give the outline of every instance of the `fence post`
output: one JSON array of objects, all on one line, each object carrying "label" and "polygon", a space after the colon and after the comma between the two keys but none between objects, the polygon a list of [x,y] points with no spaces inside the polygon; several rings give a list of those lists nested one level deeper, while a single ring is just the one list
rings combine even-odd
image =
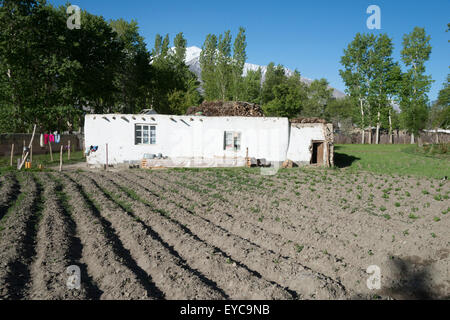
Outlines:
[{"label": "fence post", "polygon": [[13,162],[14,148],[14,144],[13,142],[11,149],[10,165],[11,167],[13,166]]},{"label": "fence post", "polygon": [[53,158],[52,151],[51,143],[52,142],[48,141],[50,154],[51,162],[53,162]]},{"label": "fence post", "polygon": [[108,169],[108,144],[106,144],[106,169]]},{"label": "fence post", "polygon": [[63,171],[62,170],[62,166],[63,152],[63,147],[61,144],[60,151],[60,161],[59,172]]}]

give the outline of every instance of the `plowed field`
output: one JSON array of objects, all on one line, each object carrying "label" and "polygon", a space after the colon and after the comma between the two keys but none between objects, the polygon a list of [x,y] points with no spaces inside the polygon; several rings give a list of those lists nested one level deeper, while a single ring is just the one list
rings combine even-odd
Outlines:
[{"label": "plowed field", "polygon": [[[120,171],[88,171],[5,173],[0,178],[0,299],[361,299],[450,298],[450,293],[450,207],[448,182],[433,179],[328,170],[282,170],[273,176],[264,176],[254,169],[221,169],[185,170],[157,171],[128,170]],[[80,289],[68,287],[66,268],[70,266],[80,267]],[[380,287],[369,289],[366,281],[372,276],[366,272],[369,266],[377,266],[380,272]]]}]

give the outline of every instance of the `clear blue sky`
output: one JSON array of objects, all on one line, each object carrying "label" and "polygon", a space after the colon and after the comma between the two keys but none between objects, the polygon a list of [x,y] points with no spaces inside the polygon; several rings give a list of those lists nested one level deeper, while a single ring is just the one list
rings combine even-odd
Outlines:
[{"label": "clear blue sky", "polygon": [[[395,46],[395,58],[399,61],[403,35],[412,31],[415,26],[424,27],[427,34],[431,36],[431,44],[433,48],[430,60],[426,65],[428,74],[435,80],[429,95],[431,100],[435,100],[450,70],[450,32],[445,32],[450,21],[450,0],[391,0],[387,1],[343,0],[339,1],[333,0],[258,1],[242,0],[209,1],[199,0],[187,1],[169,0],[132,0],[126,1],[104,0],[79,0],[70,2],[91,13],[103,16],[106,20],[121,18],[128,20],[134,19],[138,21],[141,33],[145,37],[149,50],[153,47],[155,34],[169,34],[172,41],[177,32],[183,32],[188,41],[188,45],[201,47],[208,32],[218,34],[229,29],[235,37],[240,26],[245,27],[247,36],[247,62],[264,65],[271,61],[282,64],[291,69],[298,69],[304,77],[315,79],[324,77],[337,89],[344,91],[345,87],[338,73],[340,66],[339,61],[345,48],[357,32],[386,33],[393,39]],[[381,7],[381,30],[369,30],[366,26],[366,21],[369,16],[366,12],[367,7],[373,4]],[[64,5],[68,0],[49,0],[53,5]]]}]

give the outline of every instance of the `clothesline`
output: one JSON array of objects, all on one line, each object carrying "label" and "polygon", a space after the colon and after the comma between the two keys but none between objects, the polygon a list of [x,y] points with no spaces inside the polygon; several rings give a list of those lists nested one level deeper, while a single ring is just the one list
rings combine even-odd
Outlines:
[{"label": "clothesline", "polygon": [[56,134],[41,134],[40,137],[40,146],[43,147],[49,143],[53,142],[54,143],[60,143],[60,134],[54,133]]}]

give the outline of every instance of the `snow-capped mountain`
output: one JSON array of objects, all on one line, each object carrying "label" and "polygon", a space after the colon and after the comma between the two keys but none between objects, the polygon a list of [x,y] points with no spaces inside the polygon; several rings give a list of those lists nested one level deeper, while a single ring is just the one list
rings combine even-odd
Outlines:
[{"label": "snow-capped mountain", "polygon": [[[195,46],[186,48],[186,58],[185,62],[189,67],[192,72],[196,74],[199,79],[201,78],[200,56],[202,49]],[[250,69],[255,71],[261,68],[262,74],[262,80],[264,81],[267,70],[267,66],[260,66],[255,64],[245,63],[244,68],[243,75],[245,76]],[[330,87],[334,90],[332,95],[336,98],[341,98],[346,96],[346,94],[334,88]],[[302,77],[302,81],[309,84],[314,80]],[[289,69],[285,68],[285,73],[288,75],[292,75],[294,71]]]}]

